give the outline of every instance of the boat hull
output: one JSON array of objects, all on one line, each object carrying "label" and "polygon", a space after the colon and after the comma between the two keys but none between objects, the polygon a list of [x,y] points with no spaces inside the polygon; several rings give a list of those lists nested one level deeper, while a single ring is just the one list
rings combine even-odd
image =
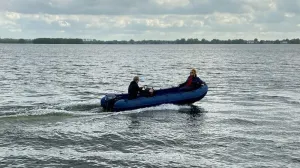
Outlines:
[{"label": "boat hull", "polygon": [[116,95],[116,97],[118,97],[115,102],[112,103],[111,107],[108,107],[108,101],[107,95],[101,99],[101,105],[104,109],[108,109],[111,111],[115,111],[115,112],[128,110],[132,110],[136,109],[149,107],[156,106],[163,104],[176,104],[180,105],[185,104],[191,104],[202,99],[206,95],[208,91],[208,85],[204,85],[199,88],[195,90],[183,92],[182,91],[178,92],[179,88],[172,88],[168,89],[158,90],[156,95],[152,97],[139,97],[135,99],[131,100],[128,100],[126,94],[120,95]]}]

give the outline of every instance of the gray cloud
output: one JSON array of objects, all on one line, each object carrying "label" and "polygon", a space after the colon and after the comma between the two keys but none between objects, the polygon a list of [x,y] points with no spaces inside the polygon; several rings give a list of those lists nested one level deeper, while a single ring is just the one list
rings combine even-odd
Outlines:
[{"label": "gray cloud", "polygon": [[[57,14],[75,14],[98,15],[134,15],[138,14],[151,15],[174,14],[183,14],[187,15],[200,14],[207,14],[215,12],[238,13],[243,13],[248,12],[251,10],[264,10],[269,7],[265,4],[269,1],[261,2],[256,1],[252,2],[248,0],[172,0],[174,1],[166,0],[87,0],[41,0],[11,0],[7,2],[6,7],[8,11],[30,14],[38,13]],[[261,5],[257,5],[258,2]]]},{"label": "gray cloud", "polygon": [[272,39],[280,37],[291,38],[299,33],[300,29],[300,0],[194,0],[90,0],[86,1],[82,0],[9,0],[5,1],[0,1],[0,36],[6,35],[10,37],[26,37],[28,38],[56,36],[61,37],[70,37],[93,38],[112,40],[118,38],[118,40],[134,38],[135,39],[173,39],[185,37],[188,38],[219,38],[223,39],[232,38],[248,38],[261,37]]},{"label": "gray cloud", "polygon": [[257,14],[256,13],[256,18],[254,20],[255,23],[263,23],[267,24],[268,23],[279,23],[283,22],[287,19],[284,15],[284,13],[281,13],[277,11],[271,11],[269,12],[264,12]]},{"label": "gray cloud", "polygon": [[300,0],[276,0],[278,11],[284,12],[297,13],[299,14],[300,12]]}]

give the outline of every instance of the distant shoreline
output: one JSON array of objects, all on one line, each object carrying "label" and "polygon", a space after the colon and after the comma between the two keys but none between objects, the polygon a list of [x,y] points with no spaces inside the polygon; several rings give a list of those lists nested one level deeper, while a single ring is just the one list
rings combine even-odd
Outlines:
[{"label": "distant shoreline", "polygon": [[260,40],[256,39],[252,40],[236,39],[221,40],[217,39],[209,40],[211,41],[204,39],[199,40],[196,38],[191,38],[187,39],[183,38],[175,40],[142,40],[138,41],[132,40],[132,39],[128,41],[124,40],[119,41],[117,40],[107,41],[92,39],[69,38],[47,38],[25,39],[15,39],[7,38],[1,39],[0,37],[0,43],[17,44],[300,44],[300,38],[294,39],[270,40]]}]

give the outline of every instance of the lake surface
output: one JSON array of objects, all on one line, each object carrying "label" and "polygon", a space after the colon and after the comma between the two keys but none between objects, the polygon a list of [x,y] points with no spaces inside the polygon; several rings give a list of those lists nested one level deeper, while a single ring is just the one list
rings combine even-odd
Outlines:
[{"label": "lake surface", "polygon": [[[300,167],[300,45],[29,45],[18,45],[0,44],[0,167],[273,167]],[[188,77],[191,68],[196,68],[199,77],[208,84],[209,90],[205,98],[191,106],[166,105],[117,113],[103,112],[99,102],[105,93],[126,93],[129,84],[135,75],[141,76],[142,80],[139,84],[152,86],[156,89],[176,86]]]}]

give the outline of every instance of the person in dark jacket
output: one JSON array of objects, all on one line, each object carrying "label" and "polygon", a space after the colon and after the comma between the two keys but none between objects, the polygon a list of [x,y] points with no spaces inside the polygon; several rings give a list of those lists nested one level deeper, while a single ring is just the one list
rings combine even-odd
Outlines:
[{"label": "person in dark jacket", "polygon": [[185,82],[179,85],[180,91],[188,91],[196,89],[202,85],[205,85],[205,82],[203,81],[198,77],[195,69],[193,69],[190,71],[190,75]]},{"label": "person in dark jacket", "polygon": [[130,84],[128,88],[128,98],[129,100],[137,98],[138,95],[147,97],[152,96],[153,96],[154,92],[153,88],[149,89],[151,88],[145,88],[145,90],[143,90],[144,86],[142,87],[140,87],[138,86],[139,78],[138,76],[135,76],[133,80]]},{"label": "person in dark jacket", "polygon": [[142,91],[143,87],[140,87],[138,86],[139,78],[140,77],[136,76],[133,78],[133,80],[130,84],[128,88],[128,99],[133,99],[137,98],[138,93]]}]

